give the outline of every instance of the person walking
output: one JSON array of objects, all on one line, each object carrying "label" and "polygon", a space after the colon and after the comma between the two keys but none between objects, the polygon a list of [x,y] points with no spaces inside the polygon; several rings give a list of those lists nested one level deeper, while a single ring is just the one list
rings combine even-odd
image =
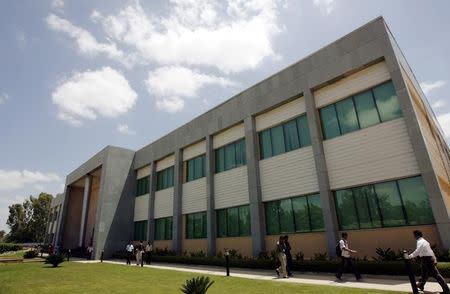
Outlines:
[{"label": "person walking", "polygon": [[136,247],[136,265],[141,265],[142,261],[143,244],[142,240],[140,240],[138,245]]},{"label": "person walking", "polygon": [[145,248],[145,258],[146,264],[150,264],[151,262],[151,254],[153,250],[152,244],[149,242],[147,242],[147,244]]},{"label": "person walking", "polygon": [[341,262],[337,272],[335,276],[338,280],[342,280],[341,278],[343,273],[346,268],[346,267],[353,271],[357,281],[361,280],[361,276],[357,270],[357,269],[351,257],[351,253],[357,253],[357,251],[355,250],[350,249],[348,243],[348,235],[345,231],[341,235],[342,237],[337,246],[337,255],[341,257]]},{"label": "person walking", "polygon": [[289,277],[293,277],[292,276],[293,261],[291,253],[291,248],[290,244],[288,240],[289,237],[286,234],[284,237],[285,252],[286,256],[287,268],[287,273]]},{"label": "person walking", "polygon": [[416,229],[413,233],[414,237],[417,241],[416,247],[415,251],[408,255],[410,259],[417,257],[419,257],[421,262],[421,277],[418,283],[417,282],[417,287],[422,291],[424,291],[424,287],[430,275],[439,283],[443,290],[443,292],[441,293],[450,294],[450,290],[444,279],[438,270],[436,266],[437,260],[433,251],[430,246],[429,242],[423,238],[423,233]]},{"label": "person walking", "polygon": [[280,271],[281,273],[283,278],[288,278],[286,268],[286,255],[285,251],[284,237],[282,236],[280,236],[278,241],[276,244],[276,249],[277,257],[280,263],[280,265],[276,270],[277,275],[280,276]]},{"label": "person walking", "polygon": [[128,244],[126,246],[126,256],[127,260],[126,263],[127,265],[131,265],[131,257],[133,253],[134,247],[131,240],[130,240]]}]

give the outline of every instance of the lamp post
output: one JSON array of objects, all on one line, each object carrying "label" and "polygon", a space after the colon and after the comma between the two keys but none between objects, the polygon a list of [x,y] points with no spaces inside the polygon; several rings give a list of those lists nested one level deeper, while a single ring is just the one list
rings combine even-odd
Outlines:
[{"label": "lamp post", "polygon": [[404,262],[405,262],[406,270],[410,281],[411,287],[413,291],[414,294],[418,294],[419,292],[417,287],[415,277],[412,268],[411,262],[409,258],[409,256],[406,250],[402,250]]},{"label": "lamp post", "polygon": [[225,249],[225,253],[226,265],[226,276],[230,276],[229,260],[229,256],[230,254],[228,250],[229,249]]}]

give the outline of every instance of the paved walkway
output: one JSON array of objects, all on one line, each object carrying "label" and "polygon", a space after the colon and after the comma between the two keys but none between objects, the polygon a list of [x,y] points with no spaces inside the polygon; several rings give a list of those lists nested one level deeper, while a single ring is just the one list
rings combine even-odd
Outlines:
[{"label": "paved walkway", "polygon": [[[298,273],[294,272],[294,277],[287,279],[277,278],[274,271],[253,269],[230,268],[230,276],[250,279],[265,280],[286,283],[297,283],[317,285],[321,285],[358,288],[362,289],[385,290],[408,292],[412,292],[408,278],[403,276],[383,276],[365,275],[362,282],[356,282],[350,274],[344,275],[342,282],[336,280],[333,274],[325,273]],[[221,276],[226,276],[225,269],[221,267],[195,265],[173,264],[152,262],[152,265],[144,265],[145,268],[149,268],[171,270]],[[438,293],[441,289],[438,283],[434,282],[428,282],[425,288],[425,293]],[[109,260],[104,263],[116,264],[126,266],[125,261],[119,260]],[[97,260],[93,261],[77,260],[77,262],[90,263],[95,263],[100,262]]]}]

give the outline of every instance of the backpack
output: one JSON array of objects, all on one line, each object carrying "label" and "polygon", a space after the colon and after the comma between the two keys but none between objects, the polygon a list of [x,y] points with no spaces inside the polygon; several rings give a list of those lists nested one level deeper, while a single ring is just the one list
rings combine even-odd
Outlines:
[{"label": "backpack", "polygon": [[340,246],[340,241],[339,241],[336,246],[336,255],[337,257],[341,257],[342,255],[342,250]]}]

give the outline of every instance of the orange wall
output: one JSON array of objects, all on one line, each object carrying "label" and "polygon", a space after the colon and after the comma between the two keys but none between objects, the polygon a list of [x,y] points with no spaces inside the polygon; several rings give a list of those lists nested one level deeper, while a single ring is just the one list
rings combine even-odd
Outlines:
[{"label": "orange wall", "polygon": [[[317,232],[315,233],[289,234],[289,241],[292,248],[291,252],[294,257],[297,252],[303,252],[305,258],[309,258],[313,257],[315,253],[322,253],[327,252],[327,245],[326,236],[324,232]],[[276,248],[276,243],[279,239],[279,235],[269,235],[265,237],[266,241],[266,251],[270,252]]]},{"label": "orange wall", "polygon": [[85,246],[88,246],[90,242],[95,224],[96,213],[98,200],[99,196],[100,178],[98,177],[93,177],[92,186],[92,187],[89,198],[89,202],[87,220],[86,225],[85,240],[84,242]]},{"label": "orange wall", "polygon": [[227,249],[233,249],[239,251],[237,252],[241,254],[244,256],[252,256],[252,241],[251,237],[229,237],[225,238],[217,238],[216,241],[216,247],[217,253],[221,252],[224,253],[226,248]]},{"label": "orange wall", "polygon": [[197,253],[201,251],[203,251],[206,255],[207,251],[207,238],[197,239],[186,239],[186,215],[183,215],[182,218],[182,233],[181,231],[182,237],[182,252],[190,253],[193,252]]},{"label": "orange wall", "polygon": [[376,256],[375,250],[379,247],[385,249],[390,248],[395,251],[402,249],[410,251],[414,250],[416,246],[416,241],[413,237],[412,232],[415,230],[420,230],[424,233],[424,238],[428,240],[432,245],[435,244],[440,245],[437,231],[434,225],[427,225],[425,226],[417,226],[401,227],[377,229],[355,230],[347,231],[348,235],[349,247],[359,252],[353,256],[362,257],[367,256],[369,259],[374,256]]},{"label": "orange wall", "polygon": [[81,222],[82,204],[83,198],[84,188],[80,187],[70,187],[69,192],[69,200],[66,217],[63,239],[63,244],[64,248],[69,249],[77,248],[78,246],[79,235]]}]

